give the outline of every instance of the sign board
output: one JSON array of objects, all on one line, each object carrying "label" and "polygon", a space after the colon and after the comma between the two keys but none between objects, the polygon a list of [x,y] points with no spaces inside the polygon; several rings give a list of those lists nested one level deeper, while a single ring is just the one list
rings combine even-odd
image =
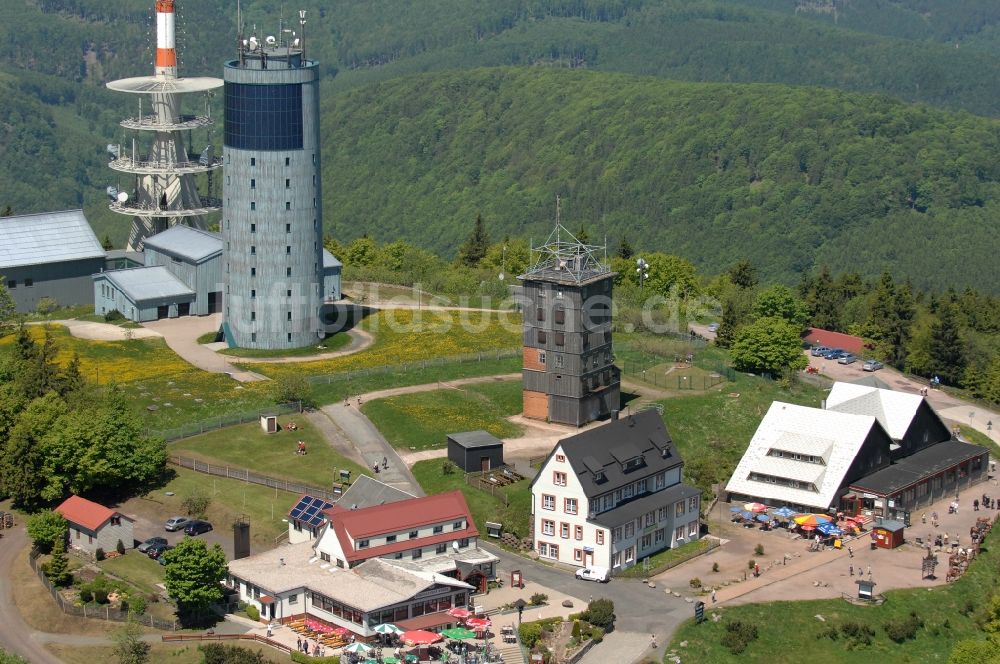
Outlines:
[{"label": "sign board", "polygon": [[345,470],[341,469],[339,472],[339,476],[342,483],[350,483],[351,470]]},{"label": "sign board", "polygon": [[704,621],[704,611],[705,603],[701,601],[697,601],[694,606],[696,622],[700,623]]}]

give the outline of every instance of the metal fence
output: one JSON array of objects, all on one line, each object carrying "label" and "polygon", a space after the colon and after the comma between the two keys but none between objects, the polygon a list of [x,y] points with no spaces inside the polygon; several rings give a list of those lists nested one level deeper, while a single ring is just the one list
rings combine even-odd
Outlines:
[{"label": "metal fence", "polygon": [[98,606],[89,606],[85,603],[78,606],[74,602],[69,602],[49,580],[41,569],[37,561],[40,555],[38,551],[33,549],[29,556],[29,564],[47,590],[58,605],[63,613],[74,616],[120,622],[127,622],[131,617],[143,625],[158,629],[175,631],[181,627],[177,621],[166,621],[158,619],[150,615],[139,615],[113,608],[108,605]]},{"label": "metal fence", "polygon": [[633,576],[652,577],[688,561],[711,552],[720,546],[720,542],[713,538],[704,538],[699,542],[707,542],[707,548],[696,548],[687,553],[657,565],[650,564],[650,557],[645,558],[635,566],[622,570],[621,575],[628,576]]},{"label": "metal fence", "polygon": [[490,361],[521,357],[522,349],[516,348],[481,352],[434,358],[401,364],[382,366],[310,377],[309,381],[314,385],[328,385],[338,382],[348,382],[355,378],[398,373],[405,373],[418,370],[424,370],[431,367],[455,364]]},{"label": "metal fence", "polygon": [[198,472],[220,477],[242,481],[292,493],[305,494],[324,499],[329,502],[336,502],[340,497],[343,491],[337,492],[338,484],[333,484],[334,489],[323,489],[298,482],[258,474],[247,469],[218,464],[213,464],[191,458],[170,456],[168,460],[171,464]]},{"label": "metal fence", "polygon": [[262,415],[284,415],[295,412],[302,412],[302,401],[288,403],[266,407],[257,410],[219,416],[203,420],[179,427],[165,430],[150,430],[146,433],[152,436],[158,437],[170,442],[231,426],[252,422],[257,422]]}]

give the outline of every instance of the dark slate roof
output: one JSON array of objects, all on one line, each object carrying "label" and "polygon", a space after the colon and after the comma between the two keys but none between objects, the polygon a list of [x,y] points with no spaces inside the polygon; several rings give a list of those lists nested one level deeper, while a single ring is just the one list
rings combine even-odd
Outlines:
[{"label": "dark slate roof", "polygon": [[[642,478],[684,464],[660,415],[654,410],[647,410],[561,440],[559,444],[577,476],[586,495],[592,497],[621,487]],[[625,472],[623,467],[624,462],[640,454],[644,462],[636,468]],[[601,481],[595,480],[595,468],[600,468],[605,478]]]},{"label": "dark slate roof", "polygon": [[343,494],[337,502],[338,506],[348,509],[360,509],[399,501],[414,498],[412,494],[374,479],[366,475],[360,475]]},{"label": "dark slate roof", "polygon": [[677,501],[701,494],[700,489],[680,482],[670,487],[617,506],[612,510],[598,514],[589,520],[606,527],[611,528],[618,527],[662,506],[672,505]]},{"label": "dark slate roof", "polygon": [[988,453],[987,449],[979,446],[957,441],[946,441],[934,445],[904,458],[893,464],[851,483],[850,488],[880,495],[891,495],[969,459]]},{"label": "dark slate roof", "polygon": [[470,449],[503,445],[503,441],[497,438],[485,430],[476,430],[467,432],[447,434],[447,438],[465,449]]}]

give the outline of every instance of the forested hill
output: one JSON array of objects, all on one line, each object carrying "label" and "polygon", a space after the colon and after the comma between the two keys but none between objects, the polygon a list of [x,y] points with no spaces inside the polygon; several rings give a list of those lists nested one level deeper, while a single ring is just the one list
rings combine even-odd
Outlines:
[{"label": "forested hill", "polygon": [[636,246],[684,255],[712,272],[749,257],[766,276],[790,282],[817,264],[874,275],[886,269],[921,286],[972,285],[995,292],[1000,288],[1000,225],[996,224],[1000,207],[1000,122],[905,104],[887,98],[821,89],[763,85],[688,84],[611,74],[537,68],[508,68],[434,74],[376,84],[331,97],[324,107],[325,216],[329,230],[342,240],[367,232],[381,239],[402,237],[448,254],[466,237],[480,212],[496,239],[504,234],[541,236],[552,221],[556,194],[564,196],[564,218],[570,227],[583,223],[593,237],[626,235]]}]

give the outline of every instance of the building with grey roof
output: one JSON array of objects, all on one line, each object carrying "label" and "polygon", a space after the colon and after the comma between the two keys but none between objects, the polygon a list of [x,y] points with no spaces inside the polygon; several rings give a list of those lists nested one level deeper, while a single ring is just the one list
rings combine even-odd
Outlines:
[{"label": "building with grey roof", "polygon": [[583,567],[598,566],[616,570],[627,569],[652,553],[700,539],[700,490],[683,482],[683,461],[657,410],[647,410],[559,441],[542,465],[537,476],[532,481],[532,512],[535,549],[541,558]]},{"label": "building with grey roof", "polygon": [[504,466],[503,453],[503,441],[484,430],[447,434],[447,441],[448,459],[464,472],[485,472]]},{"label": "building with grey roof", "polygon": [[144,267],[107,271],[93,276],[93,294],[95,305],[95,313],[102,314],[117,310],[131,320],[139,322],[190,315],[207,315],[221,310],[222,294],[221,263],[222,241],[218,234],[182,225],[178,225],[146,239],[143,254]]},{"label": "building with grey roof", "polygon": [[338,500],[336,504],[348,509],[359,509],[397,502],[415,497],[414,495],[365,475],[359,475]]},{"label": "building with grey roof", "polygon": [[19,312],[33,311],[42,298],[52,298],[60,305],[79,305],[92,303],[91,276],[105,268],[105,252],[81,210],[64,211],[12,216],[0,218],[0,272]]}]

